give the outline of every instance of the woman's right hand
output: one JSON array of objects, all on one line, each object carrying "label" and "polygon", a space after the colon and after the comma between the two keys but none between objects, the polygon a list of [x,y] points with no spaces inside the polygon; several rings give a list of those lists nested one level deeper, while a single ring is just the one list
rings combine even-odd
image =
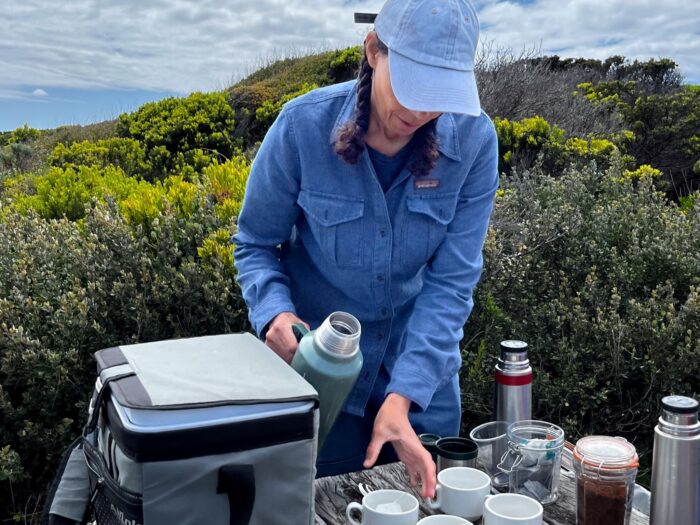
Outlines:
[{"label": "woman's right hand", "polygon": [[298,343],[292,329],[292,325],[298,323],[302,324],[308,329],[310,329],[309,325],[290,312],[282,312],[275,317],[270,323],[266,334],[265,343],[270,348],[280,357],[286,362],[290,364],[298,346]]}]

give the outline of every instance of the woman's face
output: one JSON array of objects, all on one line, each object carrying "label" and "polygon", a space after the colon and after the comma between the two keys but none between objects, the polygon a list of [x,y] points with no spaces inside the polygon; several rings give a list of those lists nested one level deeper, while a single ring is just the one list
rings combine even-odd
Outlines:
[{"label": "woman's face", "polygon": [[378,123],[387,135],[393,135],[401,137],[411,136],[419,128],[430,121],[440,116],[441,112],[421,112],[408,109],[401,105],[396,98],[391,87],[388,56],[379,51],[376,44],[376,37],[372,34],[367,36],[366,46],[368,62],[373,69],[372,94],[371,92],[372,117],[379,119]]}]

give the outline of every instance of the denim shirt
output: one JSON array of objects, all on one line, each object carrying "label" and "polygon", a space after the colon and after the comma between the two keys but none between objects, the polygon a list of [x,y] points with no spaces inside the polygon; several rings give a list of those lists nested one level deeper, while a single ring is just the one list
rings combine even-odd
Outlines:
[{"label": "denim shirt", "polygon": [[387,369],[390,379],[382,396],[394,391],[410,399],[418,410],[426,410],[435,392],[452,381],[461,364],[459,342],[473,305],[472,294],[482,269],[482,249],[498,183],[498,152],[495,128],[485,112],[478,117],[444,114],[438,118],[439,159],[435,168],[428,176],[413,177],[406,166],[384,194],[365,148],[355,166],[345,162],[333,150],[336,130],[353,115],[356,97],[355,80],[315,90],[287,103],[268,132],[253,162],[233,243],[237,278],[249,310],[249,319],[258,333],[279,313],[290,310],[315,329],[332,311],[347,311],[359,319],[362,329],[360,345],[364,360],[360,376],[343,409],[350,414],[362,416],[381,366]]}]

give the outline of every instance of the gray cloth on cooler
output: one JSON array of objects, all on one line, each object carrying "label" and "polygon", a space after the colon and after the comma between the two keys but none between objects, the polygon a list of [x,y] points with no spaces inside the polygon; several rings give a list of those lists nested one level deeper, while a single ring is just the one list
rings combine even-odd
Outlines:
[{"label": "gray cloth on cooler", "polygon": [[89,497],[89,483],[87,467],[82,449],[76,447],[72,451],[60,482],[55,494],[49,513],[73,520],[77,522],[82,522],[85,514]]},{"label": "gray cloth on cooler", "polygon": [[[183,406],[230,404],[238,402],[245,404],[302,400],[317,398],[317,392],[301,376],[290,372],[290,366],[251,334],[242,333],[162,341],[120,347],[152,401],[151,407],[135,404],[128,399],[128,392],[122,392],[118,385],[114,389],[114,393],[122,406],[136,408],[172,408]],[[195,345],[206,350],[198,360]]]}]

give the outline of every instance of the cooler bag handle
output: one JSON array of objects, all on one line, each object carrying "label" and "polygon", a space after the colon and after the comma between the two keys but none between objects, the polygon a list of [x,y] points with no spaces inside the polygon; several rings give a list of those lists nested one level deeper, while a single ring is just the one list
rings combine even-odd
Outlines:
[{"label": "cooler bag handle", "polygon": [[252,514],[256,494],[255,485],[254,469],[253,465],[228,465],[220,468],[219,472],[217,490],[217,494],[227,494],[229,502],[230,525],[248,525]]},{"label": "cooler bag handle", "polygon": [[105,394],[109,391],[109,383],[115,380],[136,374],[130,364],[126,363],[101,370],[95,384],[95,392],[90,402],[88,421],[83,430],[83,438],[87,438],[96,429],[99,419],[99,414]]}]

